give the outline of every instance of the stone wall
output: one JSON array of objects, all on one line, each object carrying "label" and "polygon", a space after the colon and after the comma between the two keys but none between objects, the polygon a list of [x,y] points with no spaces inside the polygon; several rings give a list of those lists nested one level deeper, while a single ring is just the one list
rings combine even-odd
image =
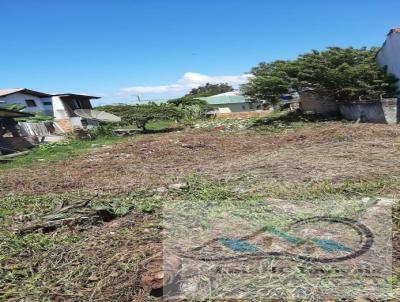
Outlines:
[{"label": "stone wall", "polygon": [[333,97],[327,96],[323,96],[311,90],[306,91],[299,92],[300,98],[300,109],[305,112],[311,112],[315,114],[319,114],[324,115],[334,114],[338,112],[338,105],[336,101]]}]

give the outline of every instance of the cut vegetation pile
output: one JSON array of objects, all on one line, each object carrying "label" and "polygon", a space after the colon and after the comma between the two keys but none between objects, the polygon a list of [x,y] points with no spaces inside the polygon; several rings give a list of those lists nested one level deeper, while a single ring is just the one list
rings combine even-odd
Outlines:
[{"label": "cut vegetation pile", "polygon": [[[226,132],[221,129],[200,129],[183,132],[144,135],[114,145],[100,146],[67,158],[58,157],[49,162],[35,162],[25,166],[0,169],[0,237],[0,298],[9,301],[139,301],[156,299],[150,294],[152,287],[150,283],[143,284],[149,259],[161,252],[161,210],[163,202],[207,200],[252,200],[285,199],[288,203],[298,200],[322,201],[382,197],[398,198],[400,179],[400,129],[396,126],[329,122],[311,123],[306,121],[271,124],[267,121],[252,128]],[[398,269],[398,249],[394,249],[394,269]],[[398,248],[399,232],[395,227],[393,242]],[[394,221],[398,224],[398,211],[393,211]],[[397,288],[399,280],[393,277],[392,283]]]}]

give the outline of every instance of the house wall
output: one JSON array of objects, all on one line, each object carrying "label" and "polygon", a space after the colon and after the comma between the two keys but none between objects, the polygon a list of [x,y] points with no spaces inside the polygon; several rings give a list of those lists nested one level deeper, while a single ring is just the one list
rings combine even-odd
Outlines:
[{"label": "house wall", "polygon": [[228,108],[232,111],[230,112],[242,112],[255,111],[257,107],[260,104],[256,103],[253,103],[252,106],[252,110],[251,108],[251,104],[247,103],[228,103],[226,104],[219,104],[209,105],[212,106],[214,108]]},{"label": "house wall", "polygon": [[[9,95],[1,97],[0,98],[0,107],[4,107],[8,105],[15,104],[26,106],[26,108],[22,111],[27,112],[39,112],[45,115],[48,115],[53,116],[53,106],[51,105],[44,105],[44,102],[51,101],[51,99],[47,98],[40,98],[36,96],[31,95],[22,93],[14,93]],[[25,101],[26,100],[34,100],[37,106],[33,107],[27,107],[27,105]]]},{"label": "house wall", "polygon": [[[386,66],[389,73],[394,75],[400,79],[400,33],[394,32],[387,36],[386,40],[379,52],[376,59],[378,63],[382,68]],[[397,84],[399,88],[399,92],[398,96],[400,96],[400,80]]]},{"label": "house wall", "polygon": [[60,96],[52,96],[51,98],[53,105],[54,118],[57,120],[58,119],[66,119],[68,118],[68,114],[65,109],[64,106],[64,105]]},{"label": "house wall", "polygon": [[[53,105],[54,115],[55,119],[66,119],[72,117],[76,117],[76,116],[73,112],[73,108],[71,108],[68,104],[74,100],[74,97],[66,97],[55,96],[51,97]],[[92,106],[90,100],[86,98],[79,98],[76,100],[79,100],[82,109],[92,109]]]},{"label": "house wall", "polygon": [[299,93],[300,97],[300,108],[302,111],[315,113],[316,114],[332,114],[338,112],[338,105],[336,101],[331,97],[322,96],[314,91],[304,91]]}]

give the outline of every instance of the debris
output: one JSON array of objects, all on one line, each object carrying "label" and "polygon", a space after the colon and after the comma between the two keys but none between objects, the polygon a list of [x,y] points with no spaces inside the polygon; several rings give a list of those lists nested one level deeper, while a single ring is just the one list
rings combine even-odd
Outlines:
[{"label": "debris", "polygon": [[179,190],[188,188],[188,184],[186,183],[175,183],[177,184],[172,184],[168,185],[169,190],[170,189],[174,189]]},{"label": "debris", "polygon": [[180,145],[181,147],[186,148],[193,149],[202,147],[206,147],[207,145],[204,143],[200,142],[198,143],[189,144],[181,143]]},{"label": "debris", "polygon": [[13,158],[29,154],[32,151],[20,151],[22,152],[17,152],[5,155],[0,156],[0,161],[6,160],[4,161],[12,160]]},{"label": "debris", "polygon": [[173,255],[164,256],[160,253],[152,257],[147,260],[143,265],[144,272],[141,276],[140,285],[143,289],[148,290],[161,290],[166,288],[167,286],[172,285],[177,278],[177,274],[181,266],[181,263],[179,258]]},{"label": "debris", "polygon": [[154,190],[158,193],[165,193],[169,190],[165,187],[159,187]]},{"label": "debris", "polygon": [[110,208],[106,207],[97,208],[96,209],[96,213],[100,218],[101,220],[105,222],[109,222],[115,218],[116,218],[116,214]]},{"label": "debris", "polygon": [[92,197],[81,202],[72,204],[64,207],[63,203],[56,207],[54,212],[41,218],[43,220],[40,222],[36,222],[28,225],[22,228],[16,230],[18,234],[23,235],[34,232],[40,231],[45,232],[49,232],[53,231],[62,226],[66,225],[71,228],[72,227],[92,219],[96,220],[96,213],[99,217],[103,217],[96,212],[91,209],[87,209],[78,213],[67,213],[72,210],[79,209],[83,207],[87,207],[88,205],[97,195]]},{"label": "debris", "polygon": [[83,222],[84,221],[91,219],[91,217],[85,216],[79,216],[81,217],[68,218],[57,220],[52,221],[48,221],[41,223],[32,224],[17,230],[17,231],[19,235],[23,235],[41,230],[44,233],[53,231],[58,228],[65,225],[71,226],[79,224]]},{"label": "debris", "polygon": [[211,129],[214,131],[221,131],[225,130],[225,126],[223,125],[219,125],[221,126],[217,126]]}]

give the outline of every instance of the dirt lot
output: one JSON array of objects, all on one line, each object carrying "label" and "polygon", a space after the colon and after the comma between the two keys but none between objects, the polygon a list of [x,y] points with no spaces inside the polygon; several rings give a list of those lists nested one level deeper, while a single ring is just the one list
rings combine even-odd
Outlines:
[{"label": "dirt lot", "polygon": [[207,175],[218,178],[228,178],[249,175],[268,181],[314,182],[347,180],[396,179],[400,177],[399,151],[400,145],[400,129],[396,126],[363,124],[357,125],[337,123],[329,123],[314,127],[310,127],[273,134],[256,133],[252,132],[230,133],[215,131],[201,131],[150,135],[141,139],[96,149],[79,157],[43,165],[0,171],[0,194],[11,193],[42,194],[50,192],[61,192],[84,191],[104,193],[114,193],[127,192],[139,187],[151,187],[180,181],[185,176],[192,174]]},{"label": "dirt lot", "polygon": [[[201,129],[141,136],[119,144],[98,147],[78,156],[44,164],[40,163],[20,168],[0,170],[0,224],[0,234],[4,239],[0,246],[0,293],[0,298],[9,301],[140,301],[157,299],[149,295],[152,282],[143,283],[143,278],[149,270],[151,259],[161,251],[160,202],[182,200],[234,199],[276,198],[299,200],[319,200],[383,196],[398,198],[400,179],[400,130],[398,126],[328,122],[306,125],[295,129],[287,128],[272,132],[256,129],[229,132]],[[20,237],[17,231],[59,214],[69,213],[68,218],[85,215],[90,218],[80,225],[68,223],[57,228],[38,228],[43,232],[34,232]],[[101,219],[92,212],[105,200],[113,206],[118,215],[109,219]],[[395,246],[394,259],[396,266],[399,232],[395,229],[393,238]],[[168,189],[168,185],[188,182],[188,187]],[[94,199],[87,203],[82,203],[88,196]]]}]

